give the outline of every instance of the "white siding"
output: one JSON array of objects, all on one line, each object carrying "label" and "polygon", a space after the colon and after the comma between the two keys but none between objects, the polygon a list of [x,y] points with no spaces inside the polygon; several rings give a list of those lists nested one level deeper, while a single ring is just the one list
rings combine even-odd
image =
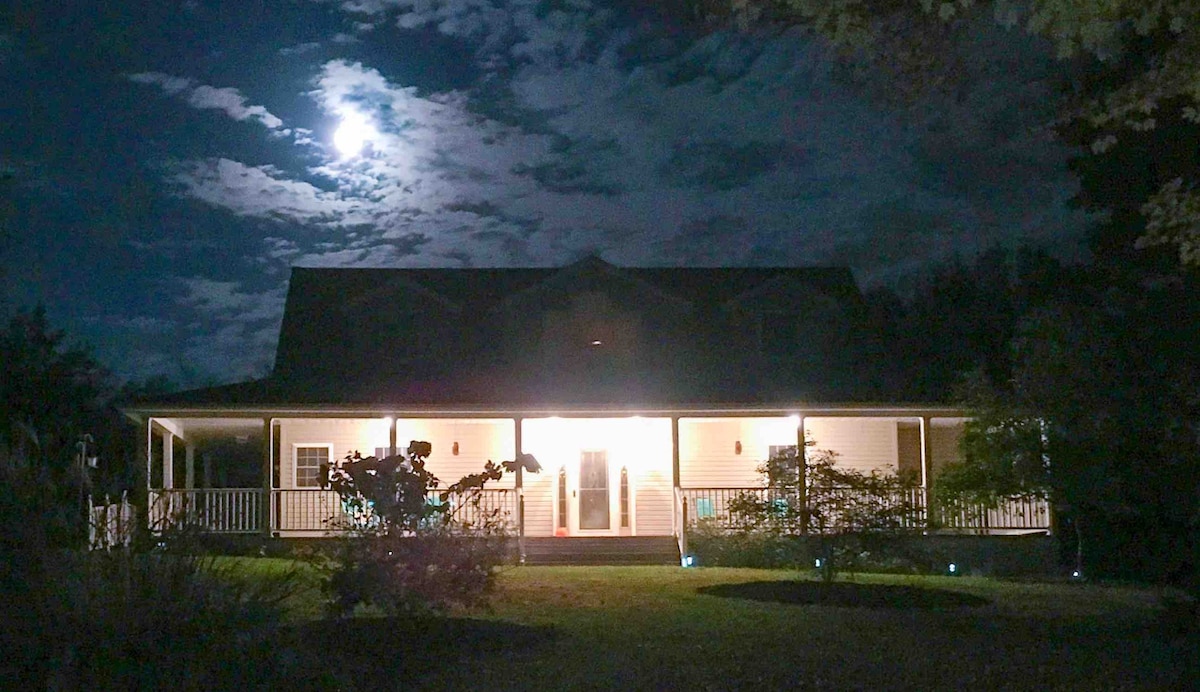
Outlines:
[{"label": "white siding", "polygon": [[[397,419],[397,449],[402,454],[412,440],[431,442],[432,448],[426,467],[446,485],[452,484],[464,476],[481,471],[488,460],[498,463],[514,459],[515,453],[515,425],[512,420],[500,419]],[[515,474],[508,473],[500,481],[488,483],[487,488],[515,488]],[[453,445],[457,441],[459,445],[459,455],[453,455]]]},{"label": "white siding", "polygon": [[852,469],[867,473],[876,470],[883,472],[896,472],[898,467],[897,418],[826,418],[810,417],[805,419],[806,433],[816,444],[808,450],[829,450],[838,453],[836,468]]},{"label": "white siding", "polygon": [[332,445],[332,461],[342,459],[356,451],[365,456],[373,456],[375,447],[388,445],[389,427],[387,421],[379,418],[359,419],[328,419],[307,418],[303,419],[279,419],[280,487],[284,489],[295,488],[294,459],[296,446],[319,445]]},{"label": "white siding", "polygon": [[[769,448],[773,445],[796,445],[798,419],[787,417],[765,418],[682,418],[679,423],[681,488],[733,487],[755,487],[764,485],[764,479],[756,468],[769,458]],[[736,451],[740,441],[741,453]]]},{"label": "white siding", "polygon": [[[764,479],[757,469],[769,456],[770,445],[796,445],[798,419],[793,417],[753,418],[728,418],[680,419],[680,462],[681,488],[757,487],[764,484]],[[836,451],[838,467],[868,472],[875,470],[892,473],[897,470],[897,418],[805,417],[804,422],[809,438],[815,441],[815,449]],[[741,454],[737,452],[737,442],[741,442]]]},{"label": "white siding", "polygon": [[[480,471],[487,460],[499,462],[512,459],[515,452],[515,434],[513,421],[500,419],[476,420],[400,419],[396,421],[398,452],[402,454],[412,440],[431,442],[432,449],[427,468],[441,480],[444,486],[459,480],[462,476]],[[297,446],[332,445],[332,461],[342,459],[356,451],[364,457],[374,455],[376,448],[389,446],[389,421],[381,418],[359,419],[283,419],[279,421],[280,488],[295,489],[295,450]],[[303,496],[307,499],[290,498],[280,506],[280,520],[287,526],[321,526],[325,516],[303,516],[289,513],[317,512],[330,503],[321,504],[312,496]],[[515,474],[506,474],[500,481],[489,483],[490,488],[514,488]],[[459,455],[451,453],[456,440],[459,444]]]}]

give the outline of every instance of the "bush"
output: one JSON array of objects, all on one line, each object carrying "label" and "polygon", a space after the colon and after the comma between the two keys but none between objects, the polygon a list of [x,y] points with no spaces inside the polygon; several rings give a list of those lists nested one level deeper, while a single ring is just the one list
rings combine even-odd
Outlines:
[{"label": "bush", "polygon": [[[826,449],[802,455],[793,446],[764,462],[757,470],[766,478],[767,493],[742,493],[728,504],[734,531],[728,538],[708,537],[709,548],[723,560],[737,559],[744,566],[817,566],[821,577],[832,580],[840,570],[853,571],[880,569],[909,571],[910,562],[898,551],[894,537],[922,524],[918,506],[914,505],[912,489],[918,487],[915,478],[873,471],[868,474],[836,467],[837,454]],[[698,552],[707,539],[700,537]]]},{"label": "bush", "polygon": [[7,468],[0,470],[0,595],[6,606],[0,622],[0,674],[8,687],[38,689],[154,689],[175,686],[190,689],[230,688],[248,683],[264,686],[276,669],[274,643],[282,615],[283,601],[295,590],[296,573],[284,571],[247,580],[231,560],[202,556],[187,532],[161,536],[162,549],[85,551],[62,541],[59,504],[39,500],[49,495],[29,473]]},{"label": "bush", "polygon": [[459,606],[472,606],[482,603],[493,586],[495,569],[509,557],[507,527],[499,509],[485,509],[480,502],[485,485],[520,467],[535,473],[540,467],[531,455],[498,464],[488,461],[482,473],[470,475],[443,489],[440,480],[426,469],[425,461],[432,450],[429,442],[411,441],[406,454],[380,459],[353,454],[326,472],[328,486],[338,493],[348,518],[340,528],[347,537],[333,543],[317,563],[323,573],[330,609],[337,615],[346,615],[361,607],[375,608],[389,614],[425,614]]}]

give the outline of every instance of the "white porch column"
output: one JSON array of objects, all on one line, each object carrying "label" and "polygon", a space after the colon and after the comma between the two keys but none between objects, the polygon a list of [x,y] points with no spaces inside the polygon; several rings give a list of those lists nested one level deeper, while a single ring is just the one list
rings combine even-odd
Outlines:
[{"label": "white porch column", "polygon": [[927,524],[934,524],[938,520],[934,515],[932,504],[933,464],[931,418],[923,415],[920,419],[921,443],[921,471],[922,485],[926,510]]},{"label": "white porch column", "polygon": [[[518,545],[518,558],[520,563],[524,564],[526,555],[524,539],[525,533],[524,499],[523,486],[523,466],[519,464],[516,469],[514,482],[517,499]],[[513,418],[514,426],[514,461],[519,461],[523,452],[523,439],[522,435],[523,419],[519,417]]]},{"label": "white porch column", "polygon": [[931,428],[931,418],[923,415],[920,419],[921,443],[921,471],[922,485],[927,491],[931,488],[933,479],[932,441]]},{"label": "white porch column", "polygon": [[164,430],[162,433],[162,485],[164,489],[169,489],[174,488],[173,470],[174,452],[174,436],[171,432]]},{"label": "white porch column", "polygon": [[192,489],[195,487],[195,446],[192,442],[185,442],[185,488]]},{"label": "white porch column", "polygon": [[[799,414],[797,426],[797,459],[799,500],[802,508],[807,509],[806,478],[807,471],[806,442],[806,418],[804,414]],[[808,533],[808,520],[807,511],[802,509],[800,529],[802,535]]]}]

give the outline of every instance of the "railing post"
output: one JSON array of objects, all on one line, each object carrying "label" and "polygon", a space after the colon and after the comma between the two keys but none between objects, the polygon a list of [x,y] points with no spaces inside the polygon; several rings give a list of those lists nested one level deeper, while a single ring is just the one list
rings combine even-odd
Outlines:
[{"label": "railing post", "polygon": [[688,505],[686,496],[681,496],[681,525],[679,531],[679,544],[681,561],[686,559],[688,551],[687,533],[688,519]]}]

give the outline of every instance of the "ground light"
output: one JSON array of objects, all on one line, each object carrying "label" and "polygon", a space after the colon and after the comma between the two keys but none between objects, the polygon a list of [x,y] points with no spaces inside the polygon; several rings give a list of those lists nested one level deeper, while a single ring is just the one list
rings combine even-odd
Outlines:
[{"label": "ground light", "polygon": [[695,566],[695,555],[689,554],[682,557],[681,562],[681,567],[691,567]]},{"label": "ground light", "polygon": [[948,574],[955,577],[958,573],[958,567],[956,563],[952,562],[948,566]]}]

